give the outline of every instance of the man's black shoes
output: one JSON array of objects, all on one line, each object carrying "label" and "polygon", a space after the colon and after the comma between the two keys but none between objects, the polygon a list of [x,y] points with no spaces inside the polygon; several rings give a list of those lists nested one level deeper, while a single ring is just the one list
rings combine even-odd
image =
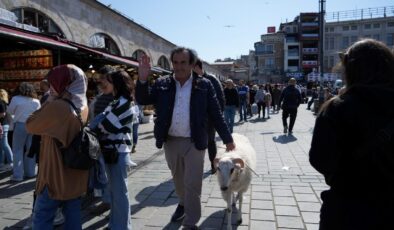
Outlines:
[{"label": "man's black shoes", "polygon": [[178,205],[174,213],[171,218],[171,222],[176,222],[181,220],[185,217],[184,206],[180,205]]}]

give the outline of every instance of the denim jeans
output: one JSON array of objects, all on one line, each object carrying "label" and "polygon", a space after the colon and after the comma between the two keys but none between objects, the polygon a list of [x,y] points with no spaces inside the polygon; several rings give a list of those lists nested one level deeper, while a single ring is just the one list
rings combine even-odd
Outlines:
[{"label": "denim jeans", "polygon": [[131,219],[131,212],[127,184],[128,182],[127,171],[130,164],[130,157],[129,153],[119,153],[118,163],[114,164],[106,164],[106,168],[109,181],[107,188],[109,192],[111,203],[111,207],[109,225],[108,227],[112,230],[132,230]]},{"label": "denim jeans", "polygon": [[42,193],[37,195],[33,212],[33,223],[32,230],[53,229],[53,222],[55,215],[56,211],[61,204],[62,206],[63,213],[65,217],[65,222],[62,229],[69,230],[78,230],[82,229],[81,214],[81,199],[79,198],[63,201],[51,199],[49,196],[47,187],[46,186]]},{"label": "denim jeans", "polygon": [[234,120],[236,111],[236,106],[225,106],[224,109],[224,115],[225,121],[228,127],[230,132],[233,133]]},{"label": "denim jeans", "polygon": [[138,131],[139,123],[137,122],[133,124],[132,127],[132,131],[133,145],[136,145],[138,141]]},{"label": "denim jeans", "polygon": [[239,107],[240,120],[245,120],[245,121],[247,120],[246,116],[247,118],[247,105],[246,100],[240,100],[240,109]]},{"label": "denim jeans", "polygon": [[2,160],[4,156],[5,164],[6,163],[9,164],[13,162],[12,150],[11,149],[8,142],[8,134],[9,126],[10,125],[7,124],[3,125],[3,134],[0,138],[0,154],[3,155],[1,158]]},{"label": "denim jeans", "polygon": [[13,178],[19,180],[23,179],[24,176],[29,177],[34,177],[36,174],[35,166],[36,168],[36,162],[35,157],[33,158],[28,157],[27,154],[29,150],[31,145],[32,135],[27,133],[25,126],[25,123],[20,122],[16,122],[14,125],[12,149],[13,155]]}]

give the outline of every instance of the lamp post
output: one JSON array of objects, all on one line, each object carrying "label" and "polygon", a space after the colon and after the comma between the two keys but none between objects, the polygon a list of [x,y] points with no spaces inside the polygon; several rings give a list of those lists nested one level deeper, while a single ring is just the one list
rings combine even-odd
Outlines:
[{"label": "lamp post", "polygon": [[322,90],[322,84],[324,76],[324,22],[325,10],[325,6],[326,0],[319,0],[319,44],[320,42],[319,51],[319,57],[320,77],[320,87]]}]

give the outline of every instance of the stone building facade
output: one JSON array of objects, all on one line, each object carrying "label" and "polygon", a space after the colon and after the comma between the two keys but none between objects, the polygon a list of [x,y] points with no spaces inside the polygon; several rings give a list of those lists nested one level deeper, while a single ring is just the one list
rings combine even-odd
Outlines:
[{"label": "stone building facade", "polygon": [[274,83],[281,82],[284,68],[284,44],[285,34],[282,32],[276,32],[278,33],[266,34],[261,35],[261,41],[255,43],[256,69],[257,67],[257,83],[261,84],[264,83]]},{"label": "stone building facade", "polygon": [[[336,64],[340,62],[338,53],[343,52],[356,41],[365,38],[371,38],[382,42],[394,49],[394,16],[384,16],[377,18],[367,18],[356,20],[347,20],[332,22],[327,22],[325,26],[324,63],[325,72],[330,72],[335,71]],[[393,11],[394,7],[392,7]]]},{"label": "stone building facade", "polygon": [[[99,2],[94,0],[0,0],[0,7],[13,12],[18,12],[20,16],[32,12],[36,12],[34,20],[38,19],[42,16],[49,18],[59,29],[66,39],[81,44],[92,47],[92,42],[96,38],[105,38],[105,44],[108,40],[115,47],[109,52],[121,56],[138,58],[143,53],[147,54],[151,59],[152,66],[159,66],[166,69],[170,69],[170,52],[176,45],[171,42],[138,24],[129,18]],[[22,8],[25,13],[20,13]]]}]

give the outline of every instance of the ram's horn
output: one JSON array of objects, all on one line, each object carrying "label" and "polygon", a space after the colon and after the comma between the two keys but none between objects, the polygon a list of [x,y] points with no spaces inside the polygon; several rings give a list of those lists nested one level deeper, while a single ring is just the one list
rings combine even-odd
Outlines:
[{"label": "ram's horn", "polygon": [[244,168],[244,161],[240,158],[236,158],[232,159],[233,164],[238,164],[236,163],[240,164],[241,168]]}]

